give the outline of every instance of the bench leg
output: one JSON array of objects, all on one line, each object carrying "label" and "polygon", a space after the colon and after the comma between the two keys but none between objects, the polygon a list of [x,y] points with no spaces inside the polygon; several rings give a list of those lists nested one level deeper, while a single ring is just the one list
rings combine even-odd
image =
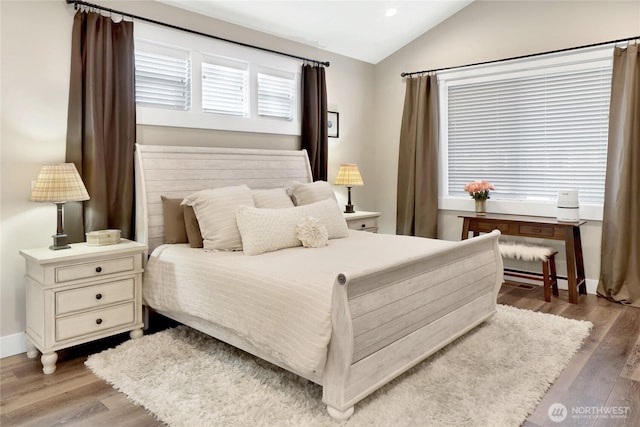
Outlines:
[{"label": "bench leg", "polygon": [[554,296],[558,296],[558,287],[557,274],[555,260],[555,253],[551,253],[547,259],[542,262],[543,276],[544,296],[546,302],[550,302],[550,296],[552,291]]},{"label": "bench leg", "polygon": [[552,254],[549,258],[550,270],[551,282],[554,296],[558,296],[559,295],[558,290],[558,284],[556,267],[555,258],[555,254]]},{"label": "bench leg", "polygon": [[549,272],[550,268],[549,263],[550,265],[548,258],[547,260],[542,262],[543,277],[544,297],[546,302],[550,302],[551,300],[550,296],[551,292],[551,285]]}]

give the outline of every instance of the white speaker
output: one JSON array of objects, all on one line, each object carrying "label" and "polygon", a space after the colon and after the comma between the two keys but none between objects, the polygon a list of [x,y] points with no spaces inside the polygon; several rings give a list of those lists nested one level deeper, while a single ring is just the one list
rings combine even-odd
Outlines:
[{"label": "white speaker", "polygon": [[578,190],[558,190],[557,207],[557,220],[564,222],[579,222],[579,201]]}]

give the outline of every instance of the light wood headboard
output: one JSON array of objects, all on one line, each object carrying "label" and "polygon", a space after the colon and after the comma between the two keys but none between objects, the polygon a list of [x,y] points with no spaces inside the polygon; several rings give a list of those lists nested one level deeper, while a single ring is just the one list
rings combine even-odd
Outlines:
[{"label": "light wood headboard", "polygon": [[289,181],[309,182],[313,180],[306,151],[215,148],[209,147],[165,146],[136,144],[135,162],[136,196],[136,240],[149,245],[149,253],[164,242],[164,229],[161,196],[172,198],[182,198],[198,190],[234,185],[245,184],[252,188],[273,188],[284,187]]}]

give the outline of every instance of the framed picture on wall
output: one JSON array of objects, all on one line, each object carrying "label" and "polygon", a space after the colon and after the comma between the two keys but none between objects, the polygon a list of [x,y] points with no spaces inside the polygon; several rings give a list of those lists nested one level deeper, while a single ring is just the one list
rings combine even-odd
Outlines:
[{"label": "framed picture on wall", "polygon": [[328,137],[333,138],[339,138],[339,113],[337,112],[328,111],[327,125],[328,127]]}]

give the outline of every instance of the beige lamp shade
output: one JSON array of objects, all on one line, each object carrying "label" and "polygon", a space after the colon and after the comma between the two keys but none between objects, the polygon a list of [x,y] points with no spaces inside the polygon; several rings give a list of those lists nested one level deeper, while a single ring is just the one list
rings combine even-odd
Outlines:
[{"label": "beige lamp shade", "polygon": [[354,208],[351,201],[351,186],[363,186],[364,184],[360,173],[358,168],[356,164],[341,164],[337,177],[335,181],[335,185],[342,185],[347,186],[348,194],[348,201],[345,207],[345,213],[355,213]]},{"label": "beige lamp shade", "polygon": [[32,189],[31,196],[31,200],[35,201],[44,202],[62,203],[72,201],[83,201],[91,199],[77,170],[73,163],[62,163],[60,164],[44,164],[41,169]]},{"label": "beige lamp shade", "polygon": [[335,181],[335,185],[342,185],[350,187],[353,186],[363,186],[364,184],[360,173],[357,164],[341,164],[337,177]]}]

